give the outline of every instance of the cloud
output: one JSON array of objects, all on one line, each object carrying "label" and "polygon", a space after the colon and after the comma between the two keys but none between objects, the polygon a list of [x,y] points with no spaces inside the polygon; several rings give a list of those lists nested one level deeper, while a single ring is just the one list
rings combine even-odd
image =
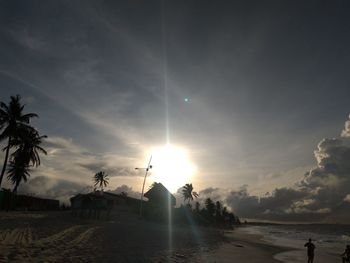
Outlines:
[{"label": "cloud", "polygon": [[344,199],[345,202],[349,202],[350,204],[350,194],[348,194]]},{"label": "cloud", "polygon": [[41,197],[46,198],[57,199],[61,202],[66,204],[70,204],[69,198],[79,193],[83,193],[91,190],[87,185],[75,183],[70,181],[57,179],[44,176],[38,176],[31,179],[25,184],[21,184],[19,191],[19,193],[23,193],[27,194]]},{"label": "cloud", "polygon": [[43,145],[46,148],[51,148],[54,150],[70,148],[75,145],[72,145],[72,139],[68,139],[60,137],[51,136],[44,140]]},{"label": "cloud", "polygon": [[[31,175],[26,183],[22,182],[19,187],[19,192],[38,195],[43,197],[59,199],[61,202],[68,203],[70,197],[80,192],[92,190],[93,183],[92,178],[95,173],[102,170],[107,172],[111,178],[115,177],[120,178],[133,178],[144,175],[134,168],[135,166],[133,158],[123,156],[113,153],[94,153],[83,147],[75,143],[72,139],[55,136],[51,136],[43,141],[43,146],[48,152],[47,156],[41,155],[41,165],[37,168],[31,169]],[[130,188],[127,192],[130,192],[130,196],[140,196]],[[3,186],[6,188],[13,188],[6,179]],[[115,183],[111,179],[110,188]]]},{"label": "cloud", "polygon": [[[350,201],[350,146],[350,138],[343,131],[340,137],[321,140],[314,152],[316,167],[307,172],[304,177],[291,187],[285,187],[277,188],[263,196],[251,195],[248,190],[248,186],[244,185],[236,190],[231,190],[211,187],[199,191],[199,202],[203,204],[205,199],[209,197],[215,201],[220,201],[231,210],[240,216],[246,218],[255,218],[275,220],[319,220],[329,217],[333,212],[345,214],[349,213],[347,205]],[[43,156],[42,165],[37,169],[33,170],[33,177],[25,184],[21,184],[20,192],[34,193],[40,196],[58,199],[67,203],[70,197],[80,192],[89,190],[92,176],[96,171],[104,170],[112,177],[130,177],[141,176],[133,167],[134,159],[111,153],[93,153],[87,149],[75,143],[72,139],[52,136],[45,140],[44,145],[48,152],[48,156]],[[110,191],[116,193],[126,192],[132,197],[139,198],[140,194],[131,187],[124,184]],[[183,202],[180,188],[175,195],[179,205]],[[270,177],[281,176],[277,173]],[[346,121],[346,129],[349,121]]]},{"label": "cloud", "polygon": [[132,187],[126,185],[122,185],[120,186],[119,186],[115,189],[111,191],[109,191],[109,192],[117,194],[119,194],[123,192],[128,194],[129,197],[131,197],[139,199],[141,195],[141,193],[137,191],[134,191]]},{"label": "cloud", "polygon": [[337,213],[346,214],[350,217],[350,212],[345,204],[350,202],[350,143],[349,128],[350,120],[348,120],[340,137],[329,139],[323,139],[318,145],[314,153],[317,164],[317,166],[306,173],[303,179],[299,181],[291,187],[276,188],[272,193],[268,193],[264,196],[257,196],[249,194],[247,185],[242,186],[239,190],[228,192],[222,189],[216,188],[208,188],[200,191],[201,201],[210,196],[214,201],[218,200],[221,201],[241,217],[277,220],[320,220],[331,216],[333,212]]},{"label": "cloud", "polygon": [[116,167],[117,163],[112,163],[108,161],[108,157],[103,156],[98,158],[102,159],[103,160],[89,161],[90,162],[80,164],[80,166],[88,170],[92,173],[95,173],[99,171],[104,171],[111,177],[140,177],[144,176],[144,174],[134,168],[128,167]]},{"label": "cloud", "polygon": [[350,114],[349,116],[349,120],[347,121],[346,121],[344,130],[342,131],[341,136],[344,137],[350,137]]},{"label": "cloud", "polygon": [[[301,48],[300,57],[290,56],[295,65],[285,58],[281,63],[294,68],[303,66],[304,70],[291,70],[270,75],[274,71],[269,69],[281,64],[279,53],[283,50],[274,46],[276,36],[283,32],[264,24],[238,39],[227,34],[227,30],[241,24],[241,16],[224,16],[219,12],[210,19],[204,19],[208,25],[196,29],[196,23],[189,27],[188,19],[192,21],[193,17],[186,17],[180,21],[175,18],[180,16],[167,16],[165,23],[168,33],[163,43],[158,8],[150,8],[151,12],[143,12],[130,16],[129,11],[134,8],[133,3],[121,4],[108,3],[98,4],[85,1],[81,3],[33,5],[13,9],[11,4],[3,7],[1,19],[1,50],[7,50],[1,55],[0,70],[20,82],[21,89],[31,95],[35,89],[51,100],[43,100],[38,97],[33,107],[40,115],[39,125],[52,140],[48,157],[43,157],[42,166],[33,172],[33,176],[49,176],[87,185],[96,170],[105,169],[120,185],[125,178],[137,176],[132,169],[134,160],[123,156],[136,156],[148,147],[165,143],[165,111],[169,112],[169,125],[172,142],[199,149],[191,156],[201,169],[201,182],[206,186],[215,183],[225,184],[229,179],[231,185],[249,184],[255,190],[262,187],[256,185],[257,173],[271,174],[270,178],[261,178],[269,183],[263,191],[269,191],[277,185],[290,185],[288,180],[282,183],[276,171],[304,164],[305,156],[314,132],[307,121],[315,118],[320,132],[330,126],[329,122],[334,111],[341,112],[348,104],[342,70],[334,70],[332,101],[327,93],[319,92],[319,82],[305,88],[312,66]],[[305,188],[326,196],[331,193],[321,189],[332,183],[336,189],[344,180],[333,174],[321,179],[310,177]],[[18,90],[16,82],[1,81],[2,94]],[[192,7],[188,5],[188,12],[176,5],[170,4],[168,11],[192,14]],[[170,100],[165,101],[163,80],[166,75]],[[244,20],[255,28],[254,17],[260,17],[253,13]],[[321,107],[320,111],[309,111],[330,102],[337,107]],[[179,103],[184,96],[191,97],[191,103]],[[161,53],[162,44],[169,44],[166,54]],[[314,112],[328,112],[327,116],[315,116]],[[292,78],[298,82],[290,83],[290,72],[297,74]],[[296,106],[296,100],[299,105],[294,113],[290,115],[290,109]],[[344,137],[349,137],[349,129],[344,129]],[[316,68],[330,63],[315,63]],[[62,138],[52,138],[51,134],[59,134]],[[138,141],[139,147],[127,147]],[[203,10],[213,7],[204,4]],[[296,39],[294,35],[288,34],[289,39]],[[208,42],[208,35],[216,35]],[[213,172],[219,174],[217,178],[212,177]],[[298,208],[307,204],[297,203]],[[275,96],[275,100],[271,101],[271,93]],[[319,204],[316,197],[313,206]],[[203,41],[208,45],[197,45]],[[194,20],[203,21],[200,16]],[[187,35],[194,30],[198,33]],[[332,53],[326,52],[332,59]],[[55,15],[60,9],[60,16]],[[267,60],[260,56],[272,58]],[[280,66],[277,70],[287,67]],[[155,7],[160,3],[154,2]]]},{"label": "cloud", "polygon": [[44,173],[49,166],[52,169],[60,170],[62,175],[60,176],[65,176],[65,171],[71,171],[72,168],[75,172],[73,178],[77,179],[81,175],[89,176],[90,177],[97,172],[102,170],[108,173],[112,177],[117,176],[131,177],[140,176],[140,172],[133,168],[134,166],[135,159],[114,153],[98,153],[92,152],[85,148],[75,143],[72,139],[68,139],[60,137],[50,136],[52,137],[47,138],[43,144],[44,148],[47,149],[48,155],[43,157],[43,165],[40,172]]},{"label": "cloud", "polygon": [[28,28],[22,28],[24,29],[18,31],[10,30],[7,32],[22,45],[26,48],[38,51],[42,51],[46,49],[46,42],[39,36],[38,35],[34,35]]}]

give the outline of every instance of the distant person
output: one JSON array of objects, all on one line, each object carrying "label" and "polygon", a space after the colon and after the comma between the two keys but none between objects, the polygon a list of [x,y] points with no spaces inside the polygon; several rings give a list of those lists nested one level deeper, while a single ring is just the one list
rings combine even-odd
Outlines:
[{"label": "distant person", "polygon": [[347,245],[345,250],[344,253],[341,254],[342,258],[342,261],[343,263],[350,262],[350,246],[348,245]]},{"label": "distant person", "polygon": [[307,247],[307,253],[308,261],[306,262],[310,263],[313,263],[314,259],[314,251],[316,247],[312,242],[312,241],[310,238],[309,241],[306,243],[305,243],[304,247]]}]

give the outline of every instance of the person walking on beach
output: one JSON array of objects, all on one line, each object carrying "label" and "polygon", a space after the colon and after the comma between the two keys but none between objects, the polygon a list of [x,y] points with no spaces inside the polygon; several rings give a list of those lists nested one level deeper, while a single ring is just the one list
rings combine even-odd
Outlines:
[{"label": "person walking on beach", "polygon": [[344,253],[341,254],[342,258],[342,261],[343,263],[350,262],[350,245],[347,245],[345,250]]},{"label": "person walking on beach", "polygon": [[311,237],[307,243],[305,243],[304,247],[307,247],[307,251],[308,261],[306,262],[310,263],[313,263],[314,257],[314,251],[316,247],[312,242]]}]

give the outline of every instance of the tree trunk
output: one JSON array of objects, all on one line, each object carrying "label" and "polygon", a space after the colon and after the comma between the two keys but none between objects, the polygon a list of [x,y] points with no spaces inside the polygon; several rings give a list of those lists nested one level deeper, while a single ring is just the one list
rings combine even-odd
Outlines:
[{"label": "tree trunk", "polygon": [[19,185],[19,181],[17,181],[15,186],[13,190],[13,193],[17,194],[15,193],[17,193],[17,189]]},{"label": "tree trunk", "polygon": [[4,163],[3,166],[0,178],[0,188],[1,190],[1,185],[3,177],[5,173],[8,159],[9,154],[10,146],[11,137],[8,138],[8,143],[5,155]]}]

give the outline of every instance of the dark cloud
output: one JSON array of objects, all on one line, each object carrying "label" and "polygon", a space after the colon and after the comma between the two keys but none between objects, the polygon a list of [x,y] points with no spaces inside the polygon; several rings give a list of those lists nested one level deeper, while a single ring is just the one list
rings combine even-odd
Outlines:
[{"label": "dark cloud", "polygon": [[116,189],[109,191],[109,192],[117,194],[119,194],[123,192],[128,194],[129,197],[131,197],[139,199],[141,195],[141,193],[137,191],[134,191],[132,187],[125,185],[120,185],[122,186],[118,186]]},{"label": "dark cloud", "polygon": [[139,171],[134,168],[126,167],[114,167],[113,164],[110,164],[106,161],[91,161],[91,162],[83,164],[79,164],[80,166],[89,170],[90,172],[95,173],[99,171],[104,171],[111,177],[135,177],[144,176]]},{"label": "dark cloud", "polygon": [[200,192],[202,200],[208,197],[213,199],[222,201],[240,216],[250,218],[254,218],[278,220],[318,220],[335,217],[332,213],[346,214],[350,217],[349,205],[345,205],[350,202],[350,147],[349,124],[350,120],[348,120],[340,137],[331,139],[323,139],[318,145],[317,149],[314,153],[317,163],[317,167],[306,173],[304,178],[291,188],[278,188],[262,197],[254,196],[249,194],[247,186],[243,186],[237,191],[226,192],[218,188],[208,188]]},{"label": "dark cloud", "polygon": [[45,176],[38,176],[31,179],[26,183],[21,184],[19,188],[19,193],[23,193],[31,195],[40,196],[38,197],[57,199],[62,203],[69,204],[69,198],[79,193],[87,192],[91,190],[87,185],[75,183],[67,180],[56,179]]},{"label": "dark cloud", "polygon": [[[344,130],[342,132],[341,136],[344,137],[350,137],[350,120],[349,120],[347,121],[346,121]],[[350,119],[350,115],[349,114],[349,119]]]},{"label": "dark cloud", "polygon": [[135,170],[135,168],[125,167],[117,167],[115,168],[114,168],[112,173],[111,175],[112,177],[116,177],[123,176],[121,177],[128,176],[135,177],[135,176],[139,177],[143,177],[144,175],[142,172],[141,174],[139,170]]}]

